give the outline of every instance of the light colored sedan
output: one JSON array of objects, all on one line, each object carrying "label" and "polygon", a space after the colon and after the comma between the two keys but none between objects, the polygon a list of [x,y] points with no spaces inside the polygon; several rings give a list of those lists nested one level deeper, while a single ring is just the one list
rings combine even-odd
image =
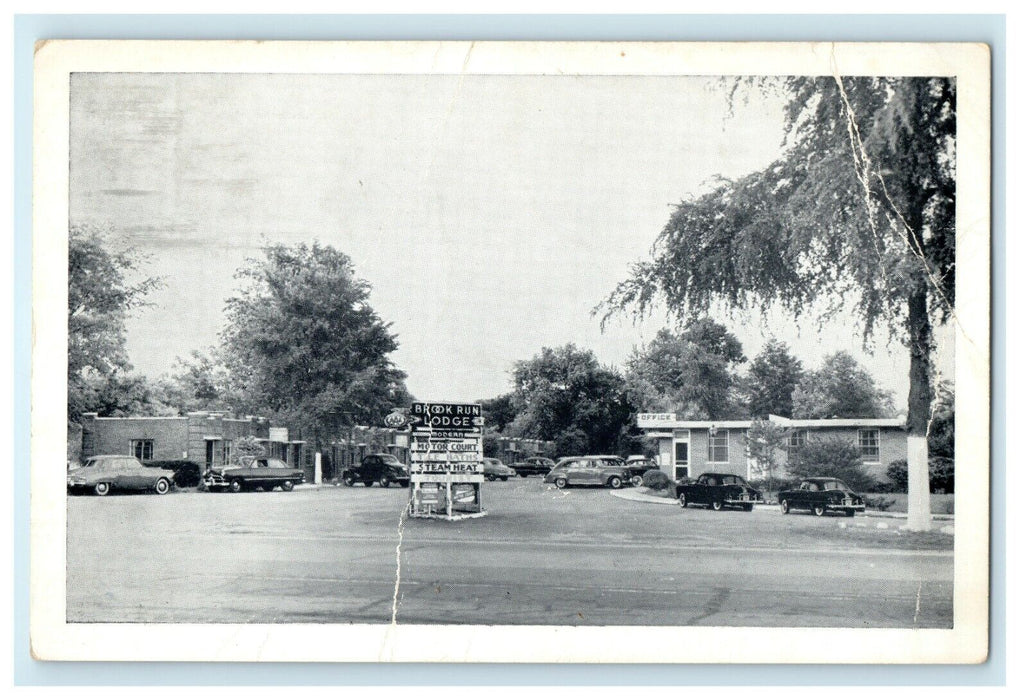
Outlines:
[{"label": "light colored sedan", "polygon": [[626,467],[623,459],[612,455],[588,455],[562,458],[544,478],[544,483],[551,483],[562,489],[569,485],[588,485],[607,486],[617,490],[630,480],[630,474]]},{"label": "light colored sedan", "polygon": [[151,491],[159,495],[168,494],[174,483],[174,471],[144,466],[134,457],[122,455],[98,455],[86,459],[82,467],[68,472],[67,485],[69,492],[88,491],[100,496],[106,496],[113,490]]},{"label": "light colored sedan", "polygon": [[484,460],[484,474],[486,479],[490,481],[494,481],[498,479],[502,481],[506,481],[512,476],[516,476],[517,472],[513,469],[507,466],[500,460],[496,458],[489,458],[487,456]]}]

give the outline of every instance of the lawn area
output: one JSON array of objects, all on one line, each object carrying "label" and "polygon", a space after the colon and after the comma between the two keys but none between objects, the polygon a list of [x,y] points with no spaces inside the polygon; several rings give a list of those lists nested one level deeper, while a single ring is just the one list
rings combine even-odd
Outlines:
[{"label": "lawn area", "polygon": [[[867,501],[872,507],[875,502],[882,502],[895,501],[886,510],[886,512],[907,512],[908,498],[907,493],[887,493],[883,494],[866,494]],[[930,494],[930,510],[932,514],[954,514],[954,494]]]}]

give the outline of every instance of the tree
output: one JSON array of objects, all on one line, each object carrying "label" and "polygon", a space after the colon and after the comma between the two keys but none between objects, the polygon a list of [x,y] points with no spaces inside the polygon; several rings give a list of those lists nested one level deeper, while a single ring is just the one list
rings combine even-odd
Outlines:
[{"label": "tree", "polygon": [[176,362],[176,370],[173,374],[160,378],[166,403],[175,407],[182,414],[192,411],[209,410],[240,409],[245,402],[233,386],[227,367],[219,360],[217,350],[212,350],[206,353],[194,350],[187,359],[178,358]]},{"label": "tree", "polygon": [[749,413],[751,417],[766,417],[772,414],[790,418],[793,414],[793,393],[803,376],[802,362],[790,354],[788,346],[772,337],[757,356],[753,358],[744,382],[744,391]]},{"label": "tree", "polygon": [[723,325],[704,317],[689,322],[679,334],[662,328],[653,341],[631,355],[627,361],[626,378],[629,401],[642,410],[661,410],[677,412],[694,419],[723,419],[740,417],[743,412],[732,393],[737,382],[733,369],[745,360],[741,344]]},{"label": "tree", "polygon": [[233,444],[233,450],[237,459],[240,461],[250,457],[261,457],[266,456],[266,450],[264,445],[254,436],[248,435],[235,440]]},{"label": "tree", "polygon": [[847,352],[841,351],[825,357],[822,367],[804,376],[795,390],[793,397],[795,418],[807,419],[836,418],[880,418],[894,416],[895,412],[890,393],[878,388],[872,376]]},{"label": "tree", "polygon": [[588,452],[608,452],[616,448],[621,428],[630,421],[631,413],[624,391],[624,380],[616,370],[602,367],[593,353],[570,344],[560,348],[545,348],[532,359],[515,363],[513,373],[514,391],[517,403],[524,407],[509,427],[509,434],[557,442],[556,448],[561,454]]},{"label": "tree", "polygon": [[79,398],[87,405],[89,410],[103,417],[150,416],[174,416],[179,414],[178,409],[165,393],[164,386],[159,382],[153,382],[143,375],[118,371],[106,376],[88,376],[78,384]]},{"label": "tree", "polygon": [[143,277],[139,282],[129,279],[138,276],[145,259],[131,248],[117,249],[108,230],[88,225],[74,225],[69,228],[68,259],[68,421],[78,421],[82,412],[99,409],[94,404],[97,390],[115,388],[119,383],[108,384],[108,379],[131,370],[125,344],[125,321],[132,310],[144,304],[146,295],[161,285],[159,278]]},{"label": "tree", "polygon": [[774,471],[778,463],[778,457],[785,448],[788,437],[788,430],[767,420],[754,420],[746,433],[747,448],[749,456],[754,460],[758,473],[768,479],[768,488],[771,492],[775,491],[775,480]]},{"label": "tree", "polygon": [[934,406],[929,426],[928,441],[928,448],[931,458],[946,458],[950,460],[954,459],[955,417],[954,404],[954,392],[951,382],[943,381],[938,384],[936,389]]},{"label": "tree", "polygon": [[502,433],[507,426],[514,421],[518,412],[518,407],[513,393],[506,393],[494,398],[480,401],[486,426],[494,428],[498,433]]},{"label": "tree", "polygon": [[734,100],[752,90],[779,91],[787,98],[781,156],[763,170],[732,181],[721,179],[709,192],[678,204],[654,246],[654,259],[634,265],[630,278],[619,285],[605,302],[606,315],[627,307],[643,314],[661,296],[679,318],[704,313],[716,301],[735,309],[781,305],[798,315],[812,312],[822,319],[850,309],[861,322],[865,343],[883,326],[908,349],[910,361],[907,430],[911,464],[909,528],[916,530],[930,529],[926,438],[931,406],[931,356],[934,346],[933,327],[949,319],[955,300],[955,81],[948,78],[788,77],[733,82],[729,93]]},{"label": "tree", "polygon": [[404,383],[405,374],[396,368],[387,356],[399,346],[393,333],[369,304],[370,284],[356,277],[350,258],[333,248],[316,243],[291,246],[276,244],[264,246],[262,259],[252,259],[235,275],[244,282],[244,288],[227,302],[227,324],[222,333],[222,351],[231,381],[242,393],[243,408],[254,413],[267,411],[279,419],[314,431],[315,438],[337,427],[336,415],[344,411],[357,423],[377,424],[393,408],[410,402]]}]

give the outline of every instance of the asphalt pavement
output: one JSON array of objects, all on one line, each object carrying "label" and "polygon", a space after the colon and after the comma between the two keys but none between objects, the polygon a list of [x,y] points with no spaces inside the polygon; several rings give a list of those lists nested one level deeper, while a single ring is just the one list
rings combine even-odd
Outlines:
[{"label": "asphalt pavement", "polygon": [[485,484],[486,518],[454,522],[404,518],[407,489],[357,486],[234,494],[178,492],[167,495],[78,496],[69,498],[67,620],[74,622],[323,622],[419,623],[580,625],[667,625],[944,628],[952,626],[953,538],[946,533],[905,533],[895,523],[882,529],[859,518],[786,516],[775,510],[715,512],[699,508],[662,507],[615,498],[606,489],[581,488],[558,491],[532,478]]}]

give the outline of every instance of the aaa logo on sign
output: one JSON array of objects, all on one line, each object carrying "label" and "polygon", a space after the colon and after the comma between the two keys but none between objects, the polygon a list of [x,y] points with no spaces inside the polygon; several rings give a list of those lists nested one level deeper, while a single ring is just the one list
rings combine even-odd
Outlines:
[{"label": "aaa logo on sign", "polygon": [[400,428],[407,424],[407,417],[402,411],[393,411],[385,417],[384,422],[387,427],[394,428]]}]

